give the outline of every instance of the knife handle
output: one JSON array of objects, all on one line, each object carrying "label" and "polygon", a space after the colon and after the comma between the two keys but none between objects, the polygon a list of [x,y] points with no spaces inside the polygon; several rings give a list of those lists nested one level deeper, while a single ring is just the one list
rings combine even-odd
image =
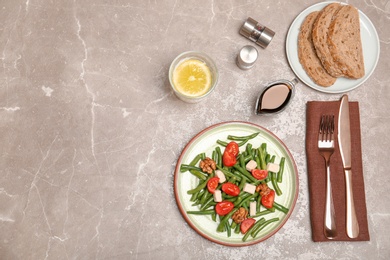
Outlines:
[{"label": "knife handle", "polygon": [[348,237],[352,238],[356,238],[359,234],[359,225],[357,220],[355,208],[354,203],[353,193],[352,186],[352,170],[350,169],[344,169],[345,174],[346,186],[346,229]]}]

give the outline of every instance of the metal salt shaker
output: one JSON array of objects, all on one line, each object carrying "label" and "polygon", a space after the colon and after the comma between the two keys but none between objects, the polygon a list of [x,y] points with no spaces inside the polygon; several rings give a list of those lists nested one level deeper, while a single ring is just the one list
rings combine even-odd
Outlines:
[{"label": "metal salt shaker", "polygon": [[252,46],[248,45],[247,45],[242,48],[237,56],[236,62],[238,67],[241,69],[246,70],[252,68],[256,61],[258,57],[258,52],[256,48]]}]

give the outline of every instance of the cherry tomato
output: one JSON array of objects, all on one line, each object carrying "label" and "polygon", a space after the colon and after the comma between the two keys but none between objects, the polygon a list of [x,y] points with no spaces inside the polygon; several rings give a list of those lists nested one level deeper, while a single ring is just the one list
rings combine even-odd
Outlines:
[{"label": "cherry tomato", "polygon": [[217,177],[212,177],[207,183],[207,188],[210,193],[214,194],[215,191],[219,183],[219,178]]},{"label": "cherry tomato", "polygon": [[242,233],[243,234],[244,234],[255,224],[256,220],[252,218],[248,218],[244,220],[240,225],[240,229]]},{"label": "cherry tomato", "polygon": [[222,191],[231,196],[238,196],[240,192],[240,188],[236,185],[230,182],[229,182],[222,184]]},{"label": "cherry tomato", "polygon": [[216,204],[215,209],[216,213],[221,216],[223,216],[229,213],[233,210],[234,206],[234,204],[232,202],[228,201],[225,200],[225,201],[220,202]]},{"label": "cherry tomato", "polygon": [[275,196],[275,191],[271,189],[269,193],[267,195],[263,195],[261,198],[261,202],[263,206],[269,209],[273,207],[274,200]]},{"label": "cherry tomato", "polygon": [[236,157],[239,153],[239,147],[237,143],[233,141],[229,142],[225,149],[225,152],[227,152],[231,154]]},{"label": "cherry tomato", "polygon": [[230,167],[235,165],[237,161],[235,156],[234,155],[230,153],[224,152],[223,156],[222,157],[224,166]]},{"label": "cherry tomato", "polygon": [[268,175],[268,171],[267,170],[253,169],[251,172],[254,178],[259,179],[257,180],[261,180],[265,179]]},{"label": "cherry tomato", "polygon": [[223,154],[223,164],[228,167],[230,167],[236,164],[236,157],[239,153],[239,147],[237,143],[233,141],[229,143],[228,143]]}]

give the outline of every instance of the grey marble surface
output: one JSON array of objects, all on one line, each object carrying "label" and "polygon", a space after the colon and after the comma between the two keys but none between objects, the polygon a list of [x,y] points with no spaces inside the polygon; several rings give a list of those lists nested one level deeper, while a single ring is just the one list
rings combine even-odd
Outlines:
[{"label": "grey marble surface", "polygon": [[[260,117],[253,114],[254,101],[261,86],[273,80],[295,78],[285,54],[285,40],[290,24],[301,11],[318,1],[221,1],[131,1],[1,0],[0,6],[0,259],[283,259],[390,259],[390,207],[387,183],[389,178],[388,157],[390,121],[389,115],[390,83],[390,1],[382,0],[362,1],[346,1],[362,10],[374,24],[379,35],[381,52],[379,62],[372,76],[360,87],[347,93],[351,101],[360,101],[363,159],[369,227],[371,238],[369,242],[345,242],[313,243],[311,238],[306,160],[304,147],[306,102],[312,100],[338,100],[342,94],[326,94],[312,89],[302,83],[298,85],[294,101],[283,113],[269,117]],[[247,121],[266,127],[283,140],[295,158],[299,173],[300,189],[296,207],[289,220],[279,232],[264,242],[249,247],[233,248],[212,243],[200,236],[187,225],[177,208],[173,190],[173,177],[176,161],[187,142],[201,130],[214,124],[230,120]],[[197,49],[208,53],[216,61],[220,74],[219,85],[207,99],[197,104],[187,104],[176,98],[169,88],[168,71],[171,62],[180,52]],[[250,71],[242,71],[235,64],[235,58],[240,48],[250,42],[237,33],[243,22],[249,15],[275,31],[276,35],[266,50],[259,48],[259,59]]]}]

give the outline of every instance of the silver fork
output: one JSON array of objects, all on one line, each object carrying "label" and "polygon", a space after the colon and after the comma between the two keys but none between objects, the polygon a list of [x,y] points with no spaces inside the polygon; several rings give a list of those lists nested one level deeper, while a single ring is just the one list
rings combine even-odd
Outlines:
[{"label": "silver fork", "polygon": [[325,236],[329,239],[333,239],[337,234],[335,222],[335,216],[333,200],[332,193],[332,188],[330,178],[330,158],[334,152],[334,115],[322,115],[321,118],[319,131],[318,144],[319,151],[321,155],[325,160],[326,170],[326,203],[324,217],[324,232]]}]

